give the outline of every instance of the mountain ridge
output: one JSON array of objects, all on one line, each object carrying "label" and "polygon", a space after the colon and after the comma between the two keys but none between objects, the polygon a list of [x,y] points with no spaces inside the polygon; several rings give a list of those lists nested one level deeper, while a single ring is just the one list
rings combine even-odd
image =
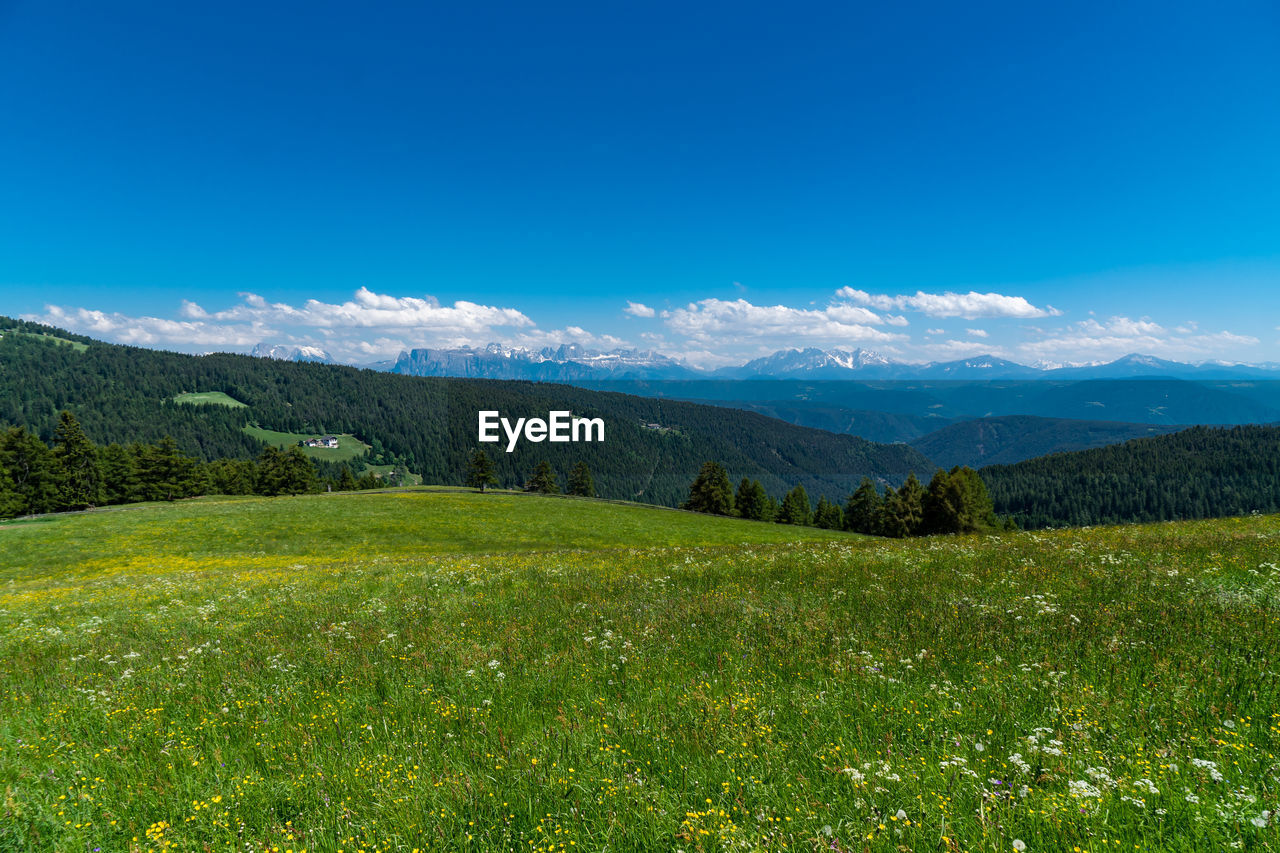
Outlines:
[{"label": "mountain ridge", "polygon": [[745,363],[708,370],[696,368],[654,350],[619,348],[602,352],[573,342],[537,349],[491,343],[484,347],[418,348],[402,352],[391,367],[391,372],[408,375],[574,382],[612,379],[657,380],[697,379],[958,380],[1153,378],[1210,379],[1280,379],[1280,365],[1209,362],[1197,364],[1178,362],[1134,352],[1109,362],[1065,365],[1050,363],[1026,365],[988,353],[948,361],[918,362],[895,361],[875,350],[807,347],[784,348]]}]

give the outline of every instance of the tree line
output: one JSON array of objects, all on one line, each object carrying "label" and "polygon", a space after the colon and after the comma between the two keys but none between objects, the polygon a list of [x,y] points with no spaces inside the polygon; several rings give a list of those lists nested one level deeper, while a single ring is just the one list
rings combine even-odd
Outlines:
[{"label": "tree line", "polygon": [[1009,465],[985,466],[980,473],[989,487],[997,512],[1012,514],[1023,527],[1032,528],[1193,519],[1280,511],[1280,427],[1252,425],[1227,428],[1195,427],[1172,434],[1134,440],[1102,448],[1054,454]]},{"label": "tree line", "polygon": [[295,447],[284,450],[269,445],[254,459],[221,459],[205,462],[184,454],[170,436],[151,443],[94,445],[70,410],[61,411],[50,445],[24,427],[12,427],[0,432],[0,518],[86,509],[99,506],[149,501],[168,501],[211,494],[268,496],[375,488],[386,484],[369,473],[356,478],[350,468],[342,464],[330,477],[323,474],[315,462]]},{"label": "tree line", "polygon": [[[567,487],[562,491],[557,473],[549,461],[542,459],[523,485],[523,491],[547,494],[565,494],[584,497],[597,497],[593,476],[585,461],[578,461],[568,475]],[[490,485],[499,485],[493,461],[484,449],[476,449],[472,455],[467,470],[466,485],[479,489],[483,492]]]},{"label": "tree line", "polygon": [[1009,526],[1011,521],[998,519],[983,479],[972,469],[962,466],[936,471],[926,488],[912,472],[900,488],[885,486],[882,493],[868,477],[848,496],[843,507],[822,495],[814,507],[802,483],[795,486],[779,501],[770,496],[758,480],[742,478],[735,493],[724,465],[708,460],[690,486],[688,499],[680,506],[685,510],[785,524],[805,525],[896,538],[920,535],[975,532]]}]

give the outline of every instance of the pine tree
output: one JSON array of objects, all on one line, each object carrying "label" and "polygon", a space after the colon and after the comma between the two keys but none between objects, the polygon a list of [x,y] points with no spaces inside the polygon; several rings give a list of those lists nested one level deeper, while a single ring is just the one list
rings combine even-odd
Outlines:
[{"label": "pine tree", "polygon": [[6,470],[21,501],[22,505],[16,514],[34,514],[52,512],[58,508],[60,497],[60,474],[57,463],[51,451],[37,436],[22,427],[12,427],[0,435],[0,467]]},{"label": "pine tree", "polygon": [[796,485],[784,498],[776,518],[777,522],[783,524],[806,525],[810,524],[812,517],[812,509],[807,493],[802,485]]},{"label": "pine tree", "polygon": [[838,530],[843,528],[843,515],[837,503],[829,502],[823,494],[814,513],[813,523],[817,528]]},{"label": "pine tree", "polygon": [[525,491],[547,494],[561,494],[558,479],[549,461],[543,460],[537,467],[532,477],[525,485]]},{"label": "pine tree", "polygon": [[10,518],[20,514],[23,507],[23,500],[5,469],[0,466],[0,518]]},{"label": "pine tree", "polygon": [[942,469],[938,469],[934,474],[927,488],[923,503],[922,530],[929,534],[950,534],[959,532],[961,510],[959,496],[953,488],[950,475]]},{"label": "pine tree", "polygon": [[238,460],[222,459],[209,464],[208,469],[210,482],[209,493],[231,495],[248,495],[255,494],[259,475],[258,465],[252,460]]},{"label": "pine tree", "polygon": [[350,469],[347,465],[343,465],[338,479],[336,485],[337,491],[353,491],[357,488],[356,481]]},{"label": "pine tree", "polygon": [[895,493],[887,489],[882,516],[882,527],[884,535],[897,538],[914,535],[919,532],[923,513],[923,500],[924,490],[915,475],[911,472],[903,485]]},{"label": "pine tree", "polygon": [[740,482],[735,498],[735,507],[741,518],[766,522],[771,517],[769,499],[763,487],[758,480],[750,480],[744,477]]},{"label": "pine tree", "polygon": [[194,461],[180,452],[173,438],[166,436],[154,445],[133,446],[139,478],[142,500],[164,500],[171,501],[194,493],[192,477],[195,472]]},{"label": "pine tree", "polygon": [[283,490],[292,495],[304,494],[312,491],[317,488],[317,480],[314,466],[311,461],[299,447],[291,447],[283,456],[282,460]]},{"label": "pine tree", "polygon": [[864,477],[858,488],[849,496],[844,513],[844,525],[847,530],[868,535],[875,535],[879,533],[878,520],[882,510],[882,498],[869,477]]},{"label": "pine tree", "polygon": [[54,435],[53,453],[60,470],[60,507],[67,509],[82,509],[104,503],[102,476],[96,449],[84,433],[78,421],[70,411],[62,410]]},{"label": "pine tree", "polygon": [[923,502],[922,531],[928,533],[970,533],[996,527],[996,521],[990,498],[985,485],[976,472],[967,467],[955,466],[948,473],[938,469],[931,480]]},{"label": "pine tree", "polygon": [[99,463],[102,475],[105,503],[110,504],[123,504],[141,500],[139,478],[135,459],[128,449],[118,444],[111,444],[99,449]]},{"label": "pine tree", "polygon": [[694,511],[720,515],[731,515],[734,509],[733,492],[726,470],[718,462],[708,461],[702,467],[694,482],[690,486],[689,498],[680,508]]},{"label": "pine tree", "polygon": [[591,471],[584,461],[578,461],[569,475],[567,494],[585,497],[595,497],[596,493]]},{"label": "pine tree", "polygon": [[478,449],[473,452],[469,465],[466,486],[478,488],[482,494],[488,485],[497,485],[498,481],[494,473],[494,466],[487,453],[482,449]]},{"label": "pine tree", "polygon": [[281,494],[285,491],[286,481],[284,454],[280,449],[274,446],[267,446],[262,451],[257,460],[256,475],[254,487],[254,492],[259,495],[272,496]]}]

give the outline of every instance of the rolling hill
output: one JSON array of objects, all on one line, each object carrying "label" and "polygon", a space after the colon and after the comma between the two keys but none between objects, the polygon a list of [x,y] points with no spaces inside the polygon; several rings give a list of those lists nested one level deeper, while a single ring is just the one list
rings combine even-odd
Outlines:
[{"label": "rolling hill", "polygon": [[912,445],[940,466],[948,469],[956,465],[978,468],[984,465],[1014,463],[1048,454],[1093,448],[1176,431],[1183,427],[1010,415],[1001,417],[976,419],[951,424],[911,441]]},{"label": "rolling hill", "polygon": [[1280,427],[1251,425],[1226,428],[1195,427],[1167,435],[1138,439],[1107,447],[1045,456],[1009,465],[994,465],[982,468],[979,473],[987,484],[997,512],[1011,515],[1026,527],[1067,526],[1206,518],[1280,510]]},{"label": "rolling hill", "polygon": [[[497,409],[510,418],[541,416],[554,409],[606,420],[606,442],[589,444],[520,443],[512,454],[490,447],[503,485],[519,485],[542,458],[550,461],[562,478],[579,459],[591,467],[600,495],[673,506],[687,496],[688,486],[705,460],[720,460],[734,477],[757,477],[771,494],[780,495],[799,482],[812,495],[842,499],[865,475],[891,484],[934,468],[927,458],[909,446],[876,444],[856,437],[800,427],[757,414],[732,409],[533,382],[410,377],[340,366],[216,354],[195,356],[115,345],[20,321],[3,320],[0,327],[33,333],[0,336],[0,423],[28,425],[48,439],[59,409],[71,408],[94,443],[152,441],[171,434],[182,449],[202,459],[255,456],[264,445],[242,430],[250,422],[277,432],[354,435],[380,453],[393,455],[429,483],[460,483],[477,440],[477,411]],[[174,402],[182,394],[218,392],[247,405],[243,408]],[[42,338],[49,333],[83,345],[79,349]]]}]

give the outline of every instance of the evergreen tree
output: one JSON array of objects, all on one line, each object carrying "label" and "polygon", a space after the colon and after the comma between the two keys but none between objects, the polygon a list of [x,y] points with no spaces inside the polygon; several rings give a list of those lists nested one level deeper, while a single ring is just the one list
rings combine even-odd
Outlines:
[{"label": "evergreen tree", "polygon": [[938,469],[931,480],[923,502],[923,531],[929,533],[969,533],[995,527],[996,521],[991,501],[985,485],[976,472],[967,467],[955,466],[948,473]]},{"label": "evergreen tree", "polygon": [[347,465],[343,465],[338,479],[336,485],[337,491],[354,491],[357,487],[356,481],[350,469]]},{"label": "evergreen tree", "polygon": [[569,475],[567,494],[585,497],[597,497],[591,471],[584,461],[578,461]]},{"label": "evergreen tree", "polygon": [[141,500],[141,490],[135,458],[128,449],[118,444],[111,444],[98,449],[99,464],[102,475],[105,503],[110,504],[123,504]]},{"label": "evergreen tree", "polygon": [[560,494],[561,490],[558,483],[558,479],[549,461],[543,460],[538,465],[532,477],[525,485],[525,491],[547,494]]},{"label": "evergreen tree", "polygon": [[214,461],[208,465],[209,483],[208,493],[230,495],[250,495],[256,493],[259,476],[258,464],[251,460],[235,460],[226,459]]},{"label": "evergreen tree", "polygon": [[488,485],[497,485],[498,481],[494,473],[494,466],[487,453],[482,449],[475,449],[469,464],[466,485],[471,487],[478,488],[482,494]]},{"label": "evergreen tree", "polygon": [[802,485],[796,485],[784,498],[776,518],[777,522],[783,524],[806,525],[810,524],[812,516],[812,508],[807,493]]},{"label": "evergreen tree", "polygon": [[884,535],[897,538],[914,535],[920,530],[923,513],[923,502],[924,490],[913,472],[897,491],[887,490],[885,499],[881,525]]},{"label": "evergreen tree", "polygon": [[166,436],[154,445],[135,446],[135,456],[143,500],[165,500],[170,501],[193,494],[192,476],[194,472],[194,461],[180,452],[173,438]]},{"label": "evergreen tree", "polygon": [[847,530],[868,535],[875,535],[879,533],[878,520],[882,510],[882,498],[869,477],[864,477],[856,490],[849,496],[844,513],[844,525]]},{"label": "evergreen tree", "polygon": [[0,518],[9,518],[21,514],[23,507],[23,498],[18,492],[12,480],[4,468],[0,468]]},{"label": "evergreen tree", "polygon": [[283,451],[274,446],[266,446],[257,459],[256,476],[254,490],[256,494],[268,496],[276,496],[285,492],[288,484],[287,479],[286,463]]},{"label": "evergreen tree", "polygon": [[733,492],[726,470],[718,462],[708,461],[703,466],[690,488],[688,500],[680,508],[694,511],[720,515],[731,515],[734,509]]},{"label": "evergreen tree", "polygon": [[744,477],[740,482],[735,499],[735,506],[739,515],[743,518],[752,520],[763,521],[770,520],[771,516],[769,498],[759,480],[750,480]]},{"label": "evergreen tree", "polygon": [[824,494],[820,499],[814,514],[813,524],[818,528],[838,530],[843,528],[843,515],[838,504],[828,501]]},{"label": "evergreen tree", "polygon": [[102,479],[96,448],[84,433],[78,421],[70,411],[62,410],[54,435],[53,452],[60,470],[60,504],[63,509],[82,509],[104,503]]},{"label": "evergreen tree", "polygon": [[60,499],[59,470],[53,454],[39,438],[22,427],[11,427],[0,438],[0,466],[7,471],[15,490],[23,503],[17,514],[37,514],[57,511]]},{"label": "evergreen tree", "polygon": [[291,447],[282,457],[283,490],[294,496],[311,492],[318,488],[318,483],[314,467],[311,461],[299,447]]}]

